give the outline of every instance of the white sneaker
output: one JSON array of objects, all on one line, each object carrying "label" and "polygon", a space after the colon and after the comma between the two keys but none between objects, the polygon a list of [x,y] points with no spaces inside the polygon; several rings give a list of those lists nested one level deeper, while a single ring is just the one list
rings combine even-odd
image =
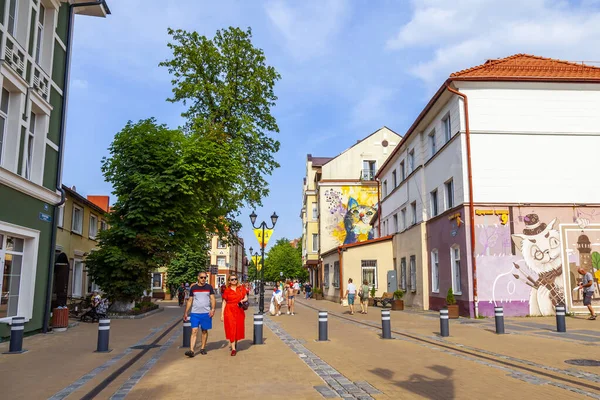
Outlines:
[{"label": "white sneaker", "polygon": [[290,312],[289,311],[285,312],[288,314],[286,315],[290,315]]},{"label": "white sneaker", "polygon": [[296,314],[292,313],[291,313],[292,316]]}]

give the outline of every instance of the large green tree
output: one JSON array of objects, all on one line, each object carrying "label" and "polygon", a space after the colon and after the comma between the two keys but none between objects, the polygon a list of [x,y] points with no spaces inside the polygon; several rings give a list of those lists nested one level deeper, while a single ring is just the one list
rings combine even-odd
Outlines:
[{"label": "large green tree", "polygon": [[268,252],[266,256],[264,276],[266,281],[276,281],[281,279],[281,271],[284,279],[293,279],[306,280],[308,276],[307,272],[302,266],[301,249],[293,247],[288,239],[283,238],[278,240],[272,248]]},{"label": "large green tree", "polygon": [[[169,262],[167,269],[167,284],[173,295],[175,289],[183,283],[191,283],[196,282],[198,273],[203,271],[207,273],[207,267],[210,260],[208,241],[205,240],[203,246],[194,246],[186,245],[175,254]],[[197,240],[203,240],[199,238]]]}]

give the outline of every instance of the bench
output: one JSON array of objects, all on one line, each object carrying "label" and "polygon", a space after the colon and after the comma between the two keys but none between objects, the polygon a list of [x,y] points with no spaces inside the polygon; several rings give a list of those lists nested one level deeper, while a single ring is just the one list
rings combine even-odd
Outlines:
[{"label": "bench", "polygon": [[390,306],[391,306],[392,301],[394,300],[393,293],[384,292],[382,296],[380,297],[375,297],[373,298],[374,306],[378,306],[378,302],[379,303],[381,307]]}]

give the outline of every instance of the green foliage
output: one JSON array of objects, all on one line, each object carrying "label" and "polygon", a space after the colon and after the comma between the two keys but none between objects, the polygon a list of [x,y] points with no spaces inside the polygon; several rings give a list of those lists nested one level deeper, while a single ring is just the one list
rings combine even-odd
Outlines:
[{"label": "green foliage", "polygon": [[[219,197],[223,211],[237,210],[244,200],[252,207],[260,203],[261,199],[268,194],[268,184],[264,178],[280,165],[274,160],[274,155],[279,149],[280,143],[271,137],[269,133],[280,132],[271,110],[277,99],[274,93],[274,86],[280,76],[273,67],[266,65],[264,52],[252,45],[252,31],[231,27],[225,30],[218,30],[213,39],[189,31],[168,29],[173,41],[167,45],[172,51],[172,58],[161,63],[172,75],[173,95],[168,101],[181,102],[189,108],[181,115],[186,119],[185,133],[196,138],[203,149],[198,151],[197,157],[212,157],[210,150],[223,154],[216,157],[217,164],[216,173],[227,181],[228,197]],[[218,163],[226,159],[232,169],[222,169]]]},{"label": "green foliage", "polygon": [[592,265],[595,270],[600,270],[600,253],[596,251],[593,251],[591,255]]},{"label": "green foliage", "polygon": [[375,297],[376,291],[375,287],[373,285],[370,290],[370,295],[373,299]]},{"label": "green foliage", "polygon": [[452,288],[449,288],[447,294],[446,301],[447,305],[455,305],[456,303]]},{"label": "green foliage", "polygon": [[256,280],[258,279],[258,275],[257,266],[256,266],[253,258],[252,258],[249,265],[248,270],[248,280],[251,281]]},{"label": "green foliage", "polygon": [[281,279],[280,272],[283,272],[283,279],[298,279],[304,282],[308,277],[308,272],[302,266],[301,249],[292,247],[288,239],[282,238],[277,241],[274,246],[270,249],[266,255],[264,276],[266,281],[277,281]]},{"label": "green foliage", "polygon": [[198,273],[202,271],[206,271],[209,261],[208,249],[209,251],[209,242],[206,238],[201,246],[197,249],[189,245],[183,246],[174,256],[170,261],[167,267],[167,286],[171,289],[171,293],[176,294],[179,286],[183,283],[191,283],[196,282]]},{"label": "green foliage", "polygon": [[314,288],[313,291],[314,294],[320,294],[324,293],[322,291],[322,289],[318,288]]},{"label": "green foliage", "polygon": [[404,291],[400,290],[397,290],[393,293],[394,299],[398,299],[398,300],[402,299],[404,295]]}]

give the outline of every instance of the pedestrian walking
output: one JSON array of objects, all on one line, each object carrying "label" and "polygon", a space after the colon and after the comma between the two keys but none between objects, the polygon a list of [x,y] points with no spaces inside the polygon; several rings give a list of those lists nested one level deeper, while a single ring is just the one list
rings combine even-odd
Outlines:
[{"label": "pedestrian walking", "polygon": [[356,287],[353,283],[353,282],[352,278],[349,278],[345,297],[348,299],[348,303],[350,310],[350,314],[354,316],[354,302],[356,294]]},{"label": "pedestrian walking", "polygon": [[367,314],[368,312],[368,306],[369,290],[368,281],[363,279],[363,283],[358,293],[360,302],[361,309],[361,313],[363,314]]},{"label": "pedestrian walking", "polygon": [[281,291],[277,285],[273,287],[273,291],[271,299],[271,304],[269,310],[270,314],[273,316],[277,316],[281,315],[281,310],[280,312],[282,301],[283,303],[283,296]]},{"label": "pedestrian walking", "polygon": [[294,310],[295,296],[297,291],[294,287],[294,285],[290,283],[287,287],[286,293],[287,295],[287,304],[288,308],[287,313],[289,315],[296,315],[294,314]]},{"label": "pedestrian walking", "polygon": [[185,284],[182,282],[180,286],[177,290],[177,294],[179,305],[179,306],[183,306],[184,305],[185,295],[186,287],[185,289]]},{"label": "pedestrian walking", "polygon": [[187,321],[189,314],[192,331],[190,341],[190,349],[184,354],[190,358],[195,356],[195,346],[197,338],[198,329],[202,330],[201,341],[201,345],[200,354],[206,355],[205,349],[208,337],[208,330],[212,329],[212,318],[215,312],[216,304],[215,292],[212,286],[206,283],[207,275],[204,271],[198,274],[198,279],[197,283],[193,284],[189,292],[189,298],[186,305],[183,320]]},{"label": "pedestrian walking", "polygon": [[583,304],[588,307],[590,312],[590,316],[587,320],[596,320],[596,315],[592,306],[592,300],[593,294],[595,290],[595,285],[592,273],[587,271],[581,267],[577,269],[579,274],[583,275],[582,283],[579,285],[582,290],[583,288],[583,296],[584,294]]},{"label": "pedestrian walking", "polygon": [[231,351],[231,356],[235,356],[237,352],[237,342],[245,338],[245,309],[247,309],[248,300],[246,288],[238,284],[238,279],[236,275],[230,275],[229,280],[229,284],[223,294],[223,300],[221,318],[224,324],[226,338],[230,341]]},{"label": "pedestrian walking", "polygon": [[305,290],[305,299],[309,299],[311,297],[312,291],[312,287],[310,283],[306,283],[304,286]]}]

